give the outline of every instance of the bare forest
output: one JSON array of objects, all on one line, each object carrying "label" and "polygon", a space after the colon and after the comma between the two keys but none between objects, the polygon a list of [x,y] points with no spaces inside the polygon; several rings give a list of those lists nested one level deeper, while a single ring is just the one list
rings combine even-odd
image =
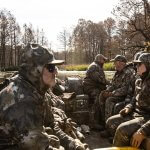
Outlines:
[{"label": "bare forest", "polygon": [[55,53],[55,57],[59,59],[65,59],[66,64],[86,64],[92,62],[96,54],[101,53],[108,57],[110,59],[117,54],[122,54],[127,56],[130,61],[134,54],[138,51],[143,50],[147,47],[150,40],[150,6],[148,0],[121,0],[118,4],[112,11],[114,18],[108,17],[106,20],[95,23],[91,20],[79,19],[77,24],[72,31],[68,31],[64,29],[61,33],[58,34],[58,40],[63,51],[52,50],[43,30],[38,28],[34,29],[32,24],[28,24],[24,23],[22,27],[17,23],[17,20],[13,14],[8,10],[0,10],[0,70],[4,70],[8,68],[17,68],[19,64],[19,60],[22,50],[26,44],[32,42],[37,43],[41,45],[46,46]]}]

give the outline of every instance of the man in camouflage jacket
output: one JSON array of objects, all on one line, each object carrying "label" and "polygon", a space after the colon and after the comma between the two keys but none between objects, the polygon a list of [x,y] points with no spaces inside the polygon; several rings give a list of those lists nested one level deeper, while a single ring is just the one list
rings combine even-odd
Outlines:
[{"label": "man in camouflage jacket", "polygon": [[[18,143],[16,144],[20,147],[17,149],[30,150],[60,149],[60,143],[66,149],[70,150],[71,149],[75,150],[78,146],[78,140],[72,138],[67,135],[59,128],[58,124],[54,122],[54,119],[52,111],[47,99],[45,98],[45,94],[48,89],[55,85],[55,78],[57,71],[55,65],[64,63],[62,60],[55,60],[52,53],[51,53],[46,49],[42,47],[37,44],[29,44],[24,50],[21,59],[19,72],[17,76],[14,76],[9,85],[0,92],[0,118],[1,122],[0,123],[2,132],[12,138],[11,144],[13,141],[13,139],[18,139]],[[51,136],[44,132],[44,127],[52,127],[53,131],[56,136]]]},{"label": "man in camouflage jacket", "polygon": [[128,93],[133,91],[128,89],[130,88],[129,87],[130,83],[135,81],[135,70],[127,65],[126,64],[127,61],[125,57],[121,55],[118,55],[113,59],[110,61],[114,61],[115,69],[116,67],[116,72],[113,78],[111,83],[107,88],[106,90],[102,91],[101,95],[100,96],[100,105],[102,117],[104,117],[103,120],[104,123],[109,117],[113,115],[114,110],[114,106],[118,103],[124,101]]},{"label": "man in camouflage jacket", "polygon": [[128,67],[132,67],[130,68],[135,70],[135,79],[134,77],[132,81],[130,78],[131,81],[129,85],[129,86],[128,90],[127,95],[124,101],[122,102],[117,103],[114,108],[114,113],[113,113],[114,115],[119,114],[120,110],[124,108],[127,104],[131,102],[133,95],[134,97],[135,85],[135,81],[141,77],[137,74],[136,64],[134,64],[134,61],[138,60],[139,56],[143,53],[144,53],[144,51],[140,51],[138,52],[134,55],[134,59],[133,62],[128,63]]},{"label": "man in camouflage jacket", "polygon": [[90,64],[86,72],[86,76],[83,81],[84,93],[85,93],[90,96],[90,100],[93,100],[94,101],[97,95],[99,95],[102,90],[106,89],[106,86],[108,82],[105,77],[105,75],[103,70],[103,66],[104,62],[108,59],[101,54],[98,54],[95,58],[94,62]]},{"label": "man in camouflage jacket", "polygon": [[94,62],[90,64],[86,72],[86,76],[83,81],[83,85],[84,91],[85,94],[89,95],[89,108],[91,113],[90,116],[90,121],[92,125],[91,128],[98,128],[96,129],[100,128],[94,127],[96,125],[97,127],[100,121],[100,111],[98,98],[101,91],[106,89],[106,86],[109,82],[106,80],[105,75],[103,68],[103,65],[106,61],[108,59],[101,54],[98,54],[95,58]]},{"label": "man in camouflage jacket", "polygon": [[139,148],[138,147],[142,144],[140,143],[144,144],[144,139],[149,136],[150,136],[149,132],[150,130],[150,54],[148,53],[142,53],[139,58],[135,63],[137,63],[137,71],[141,78],[136,80],[135,85],[135,95],[132,100],[130,104],[128,104],[125,108],[120,111],[120,114],[110,117],[107,121],[106,125],[112,136],[115,134],[114,140],[113,143],[115,146],[131,146]]}]

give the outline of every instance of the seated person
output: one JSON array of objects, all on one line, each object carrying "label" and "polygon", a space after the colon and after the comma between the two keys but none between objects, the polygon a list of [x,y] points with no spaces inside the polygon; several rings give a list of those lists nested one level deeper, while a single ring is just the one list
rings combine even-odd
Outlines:
[{"label": "seated person", "polygon": [[143,53],[145,52],[142,51],[137,52],[134,56],[134,59],[132,63],[129,63],[127,67],[132,67],[130,68],[135,70],[135,79],[130,82],[128,90],[127,95],[124,101],[122,102],[117,103],[114,107],[113,115],[115,115],[119,113],[121,109],[123,109],[129,102],[130,104],[130,100],[131,102],[133,95],[134,97],[135,85],[135,80],[141,77],[137,74],[136,64],[134,64],[134,61],[138,60],[139,56]]},{"label": "seated person", "polygon": [[135,95],[132,100],[132,102],[125,107],[125,108],[120,111],[120,114],[111,117],[107,120],[106,125],[107,129],[108,129],[110,134],[115,137],[114,138],[113,145],[116,146],[131,146],[139,148],[143,143],[144,145],[144,139],[150,136],[150,114],[149,116],[150,110],[150,54],[148,53],[144,53],[140,55],[139,59],[135,62],[137,65],[137,73],[139,74],[140,78],[139,80],[139,77],[136,81],[135,91]]},{"label": "seated person", "polygon": [[[106,80],[103,68],[103,65],[107,59],[107,58],[102,55],[103,54],[98,54],[95,58],[94,62],[91,63],[88,68],[86,72],[86,76],[83,80],[84,93],[88,95],[89,95],[89,97],[94,101],[95,98],[96,100],[96,96],[100,94],[101,91],[106,89],[106,85],[108,84],[108,81]],[[93,103],[92,101],[91,103]]]},{"label": "seated person", "polygon": [[[97,125],[99,122],[99,112],[98,97],[101,91],[106,89],[106,86],[109,82],[106,80],[103,68],[103,65],[106,61],[108,59],[101,54],[98,54],[95,58],[94,62],[91,63],[88,68],[86,72],[86,76],[83,81],[83,85],[84,93],[88,95],[89,95],[89,107],[91,113],[92,111],[90,118],[90,122],[93,124],[91,125],[95,124],[92,122],[95,121]],[[94,113],[94,117],[93,115]]]},{"label": "seated person", "polygon": [[[109,117],[113,115],[114,107],[118,102],[123,102],[125,99],[127,95],[130,90],[129,89],[129,84],[132,82],[134,82],[135,76],[135,70],[127,65],[126,66],[127,59],[124,57],[126,56],[118,55],[113,59],[110,61],[113,61],[115,66],[116,72],[113,78],[111,83],[107,88],[106,90],[102,91],[102,92],[99,99],[100,103],[101,115],[105,117],[103,119],[104,124],[105,122]],[[132,90],[131,91],[132,93]]]},{"label": "seated person", "polygon": [[[79,140],[73,138],[69,136],[61,130],[56,122],[55,122],[51,106],[48,104],[48,100],[45,96],[47,90],[55,85],[55,79],[57,72],[55,65],[63,64],[64,60],[55,60],[53,54],[51,53],[45,48],[37,44],[28,44],[23,51],[21,58],[20,66],[19,70],[18,75],[14,76],[9,85],[0,92],[0,115],[1,125],[0,129],[1,135],[1,139],[6,139],[0,142],[8,141],[8,143],[14,143],[10,145],[12,150],[13,149],[12,145],[14,144],[17,150],[38,150],[62,149],[61,145],[67,150],[72,150],[76,149],[80,147],[84,149],[81,142],[79,145]],[[43,128],[48,127],[52,128],[54,135],[48,135]],[[4,143],[0,143],[0,149],[4,149]]]},{"label": "seated person", "polygon": [[[124,101],[119,102],[114,105],[113,113],[112,114],[114,115],[119,114],[119,113],[125,106],[131,102],[132,98],[134,95],[135,88],[135,84],[136,84],[134,80],[132,80],[129,84],[129,85],[128,89],[127,94]],[[109,139],[109,140],[112,144],[112,140],[113,138],[112,136],[111,138],[109,133],[106,129],[105,131],[102,131],[101,134],[102,137],[110,137]],[[132,68],[130,69],[134,69],[136,73],[135,78],[135,79],[139,79],[140,78],[138,74],[137,75],[137,71],[136,66],[133,62],[131,66],[131,63],[130,66],[127,66]],[[137,60],[138,60],[139,56],[141,55],[138,55],[142,53],[140,52],[139,54],[139,52],[135,54],[134,61]]]}]

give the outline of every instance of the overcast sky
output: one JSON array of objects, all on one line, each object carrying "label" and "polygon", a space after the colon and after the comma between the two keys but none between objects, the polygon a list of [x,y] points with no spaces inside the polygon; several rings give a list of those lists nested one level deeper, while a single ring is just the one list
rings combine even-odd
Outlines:
[{"label": "overcast sky", "polygon": [[97,22],[105,20],[108,17],[112,17],[112,16],[111,12],[113,8],[117,3],[120,0],[0,0],[0,7],[1,9],[5,8],[10,11],[15,16],[17,21],[20,25],[21,26],[25,23],[30,24],[28,23],[32,23],[34,28],[36,29],[38,27],[44,30],[48,39],[48,41],[52,43],[52,48],[57,49],[55,48],[59,48],[58,45],[57,35],[65,28],[68,30],[74,27],[78,23],[78,19],[82,18],[88,20],[90,20],[97,23]]}]

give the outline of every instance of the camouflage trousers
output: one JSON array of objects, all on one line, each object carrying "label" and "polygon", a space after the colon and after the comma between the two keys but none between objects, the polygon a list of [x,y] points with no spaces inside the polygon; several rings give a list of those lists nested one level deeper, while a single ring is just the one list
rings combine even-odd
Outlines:
[{"label": "camouflage trousers", "polygon": [[92,88],[89,86],[88,86],[84,87],[84,89],[85,93],[89,95],[89,110],[90,114],[89,115],[90,119],[89,117],[89,122],[91,125],[91,126],[95,124],[99,124],[100,122],[100,117],[101,119],[100,115],[100,111],[99,96],[100,92],[101,94],[101,89],[97,88]]},{"label": "camouflage trousers", "polygon": [[123,117],[119,114],[117,115],[115,115],[109,118],[106,123],[106,127],[111,135],[114,136],[113,145],[116,146],[120,147],[123,146],[130,146],[130,141],[132,137],[133,134],[146,122],[147,122],[148,119],[146,119],[143,117],[142,116],[136,117],[132,114],[128,115],[124,117]]},{"label": "camouflage trousers", "polygon": [[102,122],[101,118],[102,118],[100,109],[99,96],[98,94],[97,97],[95,99],[94,103],[90,108],[90,113],[92,113],[90,119],[90,121],[93,125],[94,123],[97,124],[102,124]]},{"label": "camouflage trousers", "polygon": [[[108,118],[115,114],[118,110],[120,106],[120,104],[117,108],[117,111],[115,108],[116,108],[115,106],[118,102],[123,101],[123,99],[119,97],[109,97],[106,99],[103,97],[101,95],[99,100],[100,106],[101,114],[103,118],[102,117],[103,122],[106,122]],[[114,108],[115,109],[115,113],[114,110]]]},{"label": "camouflage trousers", "polygon": [[89,104],[92,105],[93,105],[95,101],[97,96],[100,94],[101,90],[98,88],[94,88],[90,86],[85,86],[84,89],[84,93],[88,95],[90,99],[89,100]]}]

